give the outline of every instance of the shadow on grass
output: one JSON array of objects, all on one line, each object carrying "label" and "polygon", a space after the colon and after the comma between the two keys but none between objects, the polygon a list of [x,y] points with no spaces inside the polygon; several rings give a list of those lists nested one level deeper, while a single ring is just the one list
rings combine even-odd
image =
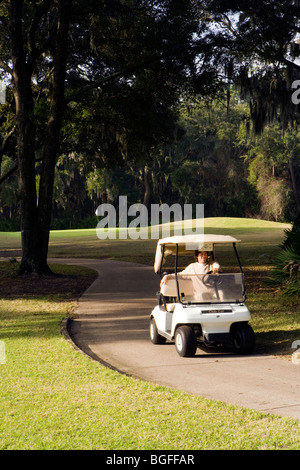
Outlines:
[{"label": "shadow on grass", "polygon": [[296,340],[300,340],[300,328],[296,328],[292,330],[270,330],[266,332],[261,332],[255,333],[256,341],[256,352],[261,353],[265,353],[274,355],[285,356],[292,355],[295,350],[296,349],[292,349],[292,343]]},{"label": "shadow on grass", "polygon": [[[49,340],[49,339],[60,336],[59,324],[61,319],[61,315],[45,312],[41,314],[25,315],[20,311],[14,312],[14,320],[11,322],[7,320],[1,328],[1,339],[5,341],[11,339],[21,339],[44,338]],[[18,315],[20,320],[15,320]]]},{"label": "shadow on grass", "polygon": [[0,298],[5,299],[19,299],[17,298],[27,299],[41,298],[44,296],[48,298],[53,297],[53,299],[60,300],[76,299],[86,290],[97,277],[97,273],[91,269],[74,266],[50,265],[55,275],[51,276],[39,276],[35,274],[25,274],[18,276],[17,274],[19,263],[16,262],[12,263],[8,261],[2,261],[0,264]]}]

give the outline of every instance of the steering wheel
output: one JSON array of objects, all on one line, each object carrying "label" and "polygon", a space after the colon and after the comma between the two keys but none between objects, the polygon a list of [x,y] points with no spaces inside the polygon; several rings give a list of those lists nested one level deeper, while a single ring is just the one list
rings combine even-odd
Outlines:
[{"label": "steering wheel", "polygon": [[223,280],[223,278],[218,275],[211,275],[211,271],[203,276],[202,281],[205,286],[210,288],[214,288],[215,294],[217,299],[219,300],[220,296],[219,298],[218,286],[222,284]]},{"label": "steering wheel", "polygon": [[211,275],[213,271],[209,271],[207,274],[203,275],[202,280],[203,284],[207,287],[213,287],[215,288],[223,283],[223,279],[221,276],[217,275]]}]

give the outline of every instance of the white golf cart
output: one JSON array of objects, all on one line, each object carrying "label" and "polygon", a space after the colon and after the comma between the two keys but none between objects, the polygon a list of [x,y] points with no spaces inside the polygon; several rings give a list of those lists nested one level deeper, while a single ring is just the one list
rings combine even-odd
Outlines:
[{"label": "white golf cart", "polygon": [[[251,317],[248,309],[245,304],[246,297],[243,272],[236,247],[239,241],[230,236],[212,235],[200,235],[175,236],[162,239],[158,241],[155,258],[154,269],[160,276],[167,275],[167,280],[157,294],[158,304],[150,314],[150,338],[153,344],[162,344],[169,340],[174,341],[178,354],[183,357],[194,356],[198,346],[202,344],[215,346],[230,343],[237,354],[252,354],[255,342],[253,329],[248,323]],[[181,274],[180,271],[193,261],[190,257],[197,251],[206,251],[213,261],[217,247],[219,256],[224,255],[228,267],[221,265],[221,273],[214,274],[210,272],[201,275],[195,274]],[[234,255],[236,268],[232,269],[232,261],[228,261],[228,246]],[[170,259],[169,268],[167,266]]]}]

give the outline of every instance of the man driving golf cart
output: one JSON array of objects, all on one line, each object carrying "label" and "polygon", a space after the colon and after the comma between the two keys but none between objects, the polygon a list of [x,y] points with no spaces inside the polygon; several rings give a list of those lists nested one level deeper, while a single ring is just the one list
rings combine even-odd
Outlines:
[{"label": "man driving golf cart", "polygon": [[[252,352],[254,347],[254,336],[252,328],[248,323],[250,319],[250,314],[244,303],[246,299],[243,273],[236,246],[239,241],[230,236],[212,235],[189,235],[183,236],[169,237],[158,241],[155,259],[154,270],[162,276],[160,292],[158,294],[158,304],[150,314],[150,339],[155,344],[160,344],[168,340],[175,340],[176,351],[182,356],[193,356],[201,342],[210,345],[231,343],[239,354],[247,354]],[[214,260],[215,246],[231,246],[236,256],[239,272],[220,273],[220,264]],[[196,252],[197,261],[180,270],[181,265],[186,263],[186,257]],[[166,268],[168,258],[174,258],[174,264],[171,272],[162,273]]]}]

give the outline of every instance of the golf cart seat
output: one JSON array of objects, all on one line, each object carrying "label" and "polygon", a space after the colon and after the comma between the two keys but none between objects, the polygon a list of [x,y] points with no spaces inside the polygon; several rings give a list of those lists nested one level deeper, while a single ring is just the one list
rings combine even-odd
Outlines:
[{"label": "golf cart seat", "polygon": [[[191,279],[180,279],[178,280],[179,284],[179,291],[180,295],[184,297],[193,296],[194,291],[193,290],[193,284]],[[177,289],[176,280],[174,279],[168,279],[166,283],[161,287],[161,293],[166,297],[176,297],[177,299]]]}]

